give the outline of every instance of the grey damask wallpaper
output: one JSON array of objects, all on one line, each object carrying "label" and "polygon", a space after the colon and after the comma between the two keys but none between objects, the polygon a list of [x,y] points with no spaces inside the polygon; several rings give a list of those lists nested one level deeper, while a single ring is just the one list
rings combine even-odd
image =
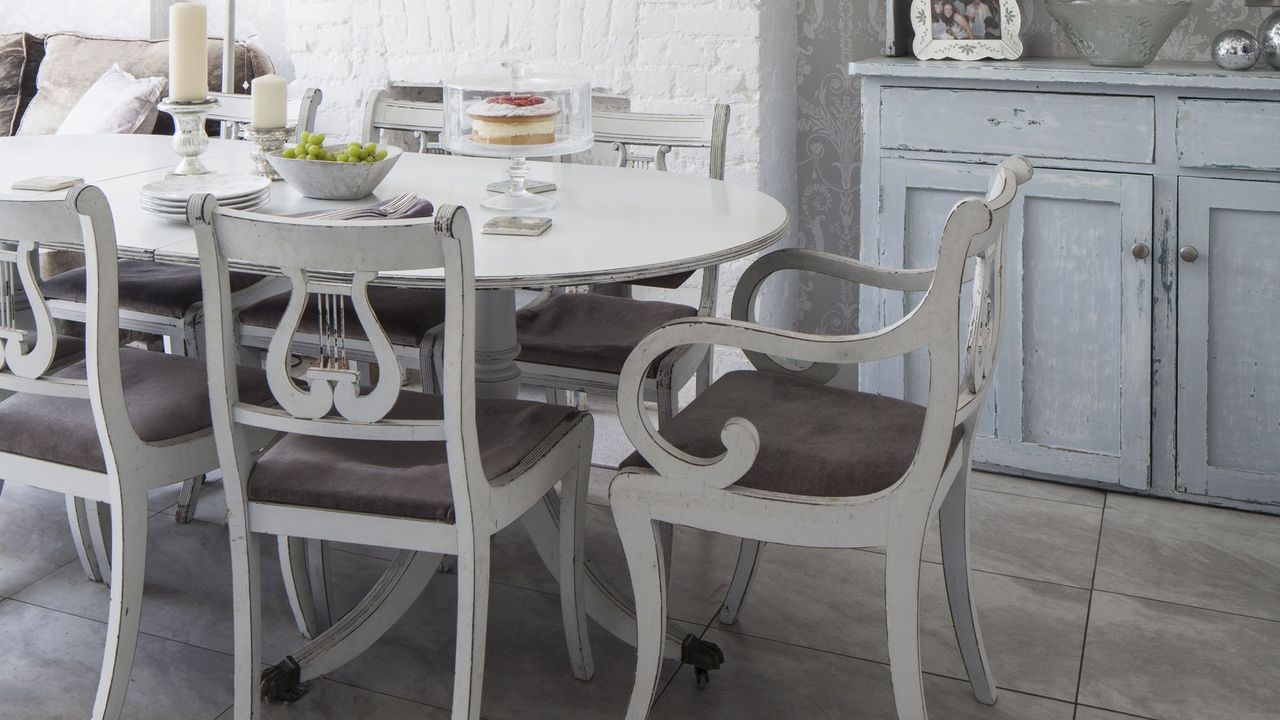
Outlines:
[{"label": "grey damask wallpaper", "polygon": [[[799,100],[798,173],[799,211],[796,223],[803,246],[851,256],[857,255],[858,178],[860,169],[861,137],[857,86],[847,75],[848,63],[880,54],[884,21],[884,0],[797,0],[799,47],[798,70]],[[1273,8],[1245,8],[1243,0],[1196,0],[1192,14],[1178,26],[1159,56],[1160,60],[1207,60],[1210,41],[1221,30],[1236,27],[1254,31]],[[808,277],[801,282],[799,304],[802,328],[821,333],[847,333],[856,331],[857,288]],[[1019,0],[1024,16],[1026,57],[1075,56],[1074,50],[1044,8],[1041,0]]]}]

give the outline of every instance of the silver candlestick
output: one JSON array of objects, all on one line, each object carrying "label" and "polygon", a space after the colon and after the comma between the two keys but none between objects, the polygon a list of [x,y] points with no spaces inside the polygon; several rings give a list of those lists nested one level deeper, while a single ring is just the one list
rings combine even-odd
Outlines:
[{"label": "silver candlestick", "polygon": [[175,102],[166,97],[157,108],[171,115],[175,122],[175,132],[172,143],[173,150],[183,158],[171,174],[180,176],[204,174],[210,172],[199,158],[210,144],[205,125],[209,112],[220,104],[218,100],[210,97],[200,101],[182,102]]},{"label": "silver candlestick", "polygon": [[284,127],[278,128],[261,128],[249,126],[244,129],[244,136],[254,144],[250,152],[250,156],[254,166],[250,174],[268,178],[273,181],[282,179],[266,159],[268,154],[280,150],[294,133],[295,128]]}]

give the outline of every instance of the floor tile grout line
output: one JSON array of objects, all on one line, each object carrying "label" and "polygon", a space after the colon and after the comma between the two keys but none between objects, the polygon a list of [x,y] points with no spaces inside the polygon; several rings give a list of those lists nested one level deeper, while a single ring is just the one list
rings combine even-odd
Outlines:
[{"label": "floor tile grout line", "polygon": [[1134,720],[1156,720],[1148,716],[1136,715],[1131,713],[1093,705],[1085,704],[1076,704],[1077,711],[1081,708],[1086,708],[1105,712],[1121,716],[1125,718],[1131,718]]},{"label": "floor tile grout line", "polygon": [[21,593],[57,573],[67,566],[73,564],[79,564],[78,558],[57,566],[49,572],[13,591],[8,597],[17,600],[17,595]]},{"label": "floor tile grout line", "polygon": [[451,708],[438,706],[434,704],[411,698],[401,696],[381,690],[366,688],[348,681],[335,679],[328,676],[324,676],[316,679],[323,679],[329,682],[387,697],[412,703],[413,704],[430,708],[448,713],[451,712]]},{"label": "floor tile grout line", "polygon": [[1081,655],[1077,677],[1075,697],[1074,702],[1078,709],[1080,701],[1083,675],[1087,654],[1088,638],[1093,604],[1096,592],[1095,588],[1106,519],[1106,511],[1109,495],[1105,495],[1099,524],[1093,569],[1089,591],[1089,599],[1087,608],[1081,645]]},{"label": "floor tile grout line", "polygon": [[1269,623],[1280,624],[1280,619],[1262,617],[1239,612],[1207,607],[1136,594],[1104,589],[1096,589],[1091,592],[1146,601],[1188,609]]}]

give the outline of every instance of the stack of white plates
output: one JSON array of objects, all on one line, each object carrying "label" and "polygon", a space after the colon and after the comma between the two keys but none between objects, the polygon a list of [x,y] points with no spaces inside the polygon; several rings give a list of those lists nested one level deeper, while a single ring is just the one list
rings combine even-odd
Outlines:
[{"label": "stack of white plates", "polygon": [[220,206],[240,210],[253,210],[265,205],[270,199],[270,180],[257,176],[211,173],[197,176],[172,176],[146,185],[140,193],[140,204],[144,211],[178,222],[185,222],[188,199],[193,195],[205,193],[212,194],[218,199]]}]

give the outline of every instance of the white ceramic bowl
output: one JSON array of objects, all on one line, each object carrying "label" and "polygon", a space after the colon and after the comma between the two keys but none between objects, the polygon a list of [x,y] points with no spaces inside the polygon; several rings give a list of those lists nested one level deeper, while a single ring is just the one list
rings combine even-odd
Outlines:
[{"label": "white ceramic bowl", "polygon": [[[386,146],[387,158],[373,163],[344,163],[331,161],[303,160],[283,158],[283,150],[275,151],[267,155],[267,160],[283,179],[308,198],[336,200],[354,200],[369,196],[384,179],[398,160],[403,150],[393,146]],[[349,143],[336,143],[325,146],[326,151],[339,152],[345,150]]]}]

